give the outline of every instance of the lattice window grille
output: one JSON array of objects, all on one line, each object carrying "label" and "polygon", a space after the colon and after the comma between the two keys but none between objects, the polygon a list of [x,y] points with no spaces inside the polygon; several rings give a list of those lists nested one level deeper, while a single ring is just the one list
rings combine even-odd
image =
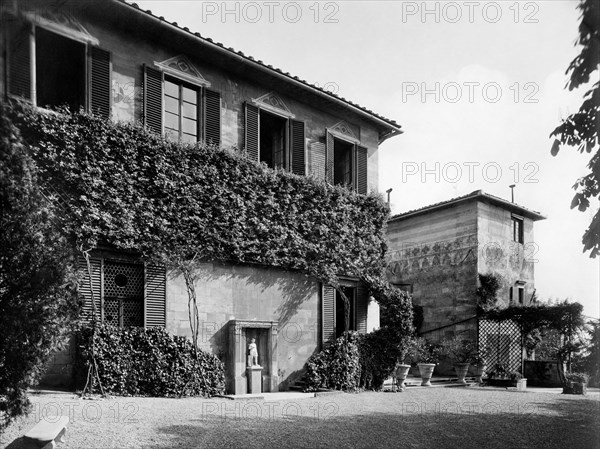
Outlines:
[{"label": "lattice window grille", "polygon": [[144,322],[144,267],[140,264],[135,264],[105,260],[104,267],[104,321],[109,324],[120,327],[137,326],[143,326]]},{"label": "lattice window grille", "polygon": [[501,365],[505,369],[510,372],[520,372],[522,367],[523,347],[521,330],[518,324],[510,320],[499,321],[485,320],[479,320],[479,348],[487,348],[486,364],[489,370],[497,365]]}]

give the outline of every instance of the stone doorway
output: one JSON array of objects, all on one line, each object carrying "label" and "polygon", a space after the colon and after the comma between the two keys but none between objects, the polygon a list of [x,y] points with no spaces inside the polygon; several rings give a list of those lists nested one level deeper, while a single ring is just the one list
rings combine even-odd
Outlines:
[{"label": "stone doorway", "polygon": [[258,363],[263,367],[262,374],[262,392],[274,392],[278,391],[279,380],[278,376],[277,343],[278,322],[272,321],[256,321],[230,320],[228,334],[228,351],[226,371],[226,389],[229,394],[247,394],[248,382],[246,371],[248,347],[252,338],[256,340],[258,354]]}]

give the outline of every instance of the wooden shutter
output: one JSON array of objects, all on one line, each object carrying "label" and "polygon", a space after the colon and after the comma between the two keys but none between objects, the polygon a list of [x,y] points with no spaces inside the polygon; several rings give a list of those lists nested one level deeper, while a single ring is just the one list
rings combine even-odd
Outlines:
[{"label": "wooden shutter", "polygon": [[245,150],[249,158],[256,161],[259,161],[259,111],[257,107],[246,102],[245,107]]},{"label": "wooden shutter", "polygon": [[356,329],[360,334],[365,334],[367,329],[367,321],[368,301],[369,301],[367,288],[363,285],[359,285],[356,290]]},{"label": "wooden shutter", "polygon": [[326,137],[326,181],[332,184],[334,183],[334,138],[331,133],[327,132]]},{"label": "wooden shutter", "polygon": [[357,149],[356,159],[357,159],[356,165],[357,169],[357,173],[356,177],[357,181],[356,186],[358,193],[366,195],[368,193],[367,174],[367,170],[368,150],[366,147],[358,146]]},{"label": "wooden shutter", "polygon": [[290,143],[291,165],[291,171],[296,174],[302,175],[306,175],[305,166],[306,166],[305,159],[305,125],[303,121],[290,120]]},{"label": "wooden shutter", "polygon": [[7,50],[8,68],[8,93],[26,99],[31,100],[31,60],[30,53],[31,25],[27,24],[19,24],[13,21],[9,21],[9,33]]},{"label": "wooden shutter", "polygon": [[81,314],[82,319],[86,322],[90,322],[93,316],[92,297],[93,290],[96,308],[96,317],[98,321],[102,321],[102,260],[99,258],[94,258],[90,257],[91,273],[92,271],[91,284],[86,261],[84,257],[80,256],[78,260],[78,265],[79,269],[82,274],[82,279],[79,285],[79,293],[83,296],[84,302]]},{"label": "wooden shutter", "polygon": [[204,112],[204,139],[205,143],[213,145],[220,146],[221,142],[221,96],[219,92],[206,89],[204,89],[205,94],[204,99],[205,103]]},{"label": "wooden shutter", "polygon": [[325,180],[326,166],[326,145],[322,142],[314,142],[310,144],[309,163],[309,174],[321,180]]},{"label": "wooden shutter", "polygon": [[145,265],[145,303],[144,323],[145,327],[165,327],[166,323],[166,271],[163,266],[149,265]]},{"label": "wooden shutter", "polygon": [[111,106],[111,68],[110,53],[96,47],[91,47],[90,99],[90,108],[92,113],[96,113],[106,119],[110,118]]},{"label": "wooden shutter", "polygon": [[335,340],[335,288],[325,285],[322,288],[322,343],[325,345]]},{"label": "wooden shutter", "polygon": [[162,72],[153,68],[148,66],[144,66],[144,88],[143,92],[144,104],[144,125],[154,132],[162,135],[162,121],[163,109],[162,102],[163,76]]}]

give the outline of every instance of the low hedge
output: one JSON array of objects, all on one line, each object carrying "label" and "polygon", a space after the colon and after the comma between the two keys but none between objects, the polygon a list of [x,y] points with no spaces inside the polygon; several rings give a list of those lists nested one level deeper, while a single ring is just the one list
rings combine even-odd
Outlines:
[{"label": "low hedge", "polygon": [[315,391],[319,389],[333,389],[338,390],[353,391],[358,389],[360,385],[360,355],[358,342],[362,336],[355,332],[350,332],[343,335],[336,340],[329,346],[320,352],[311,356],[307,363],[307,370],[304,378],[307,386],[307,391]]},{"label": "low hedge", "polygon": [[187,337],[169,335],[163,328],[117,328],[106,325],[98,325],[94,337],[90,326],[82,327],[77,334],[78,349],[77,360],[78,386],[83,388],[91,359],[92,339],[97,363],[99,377],[105,392],[125,396],[145,396],[164,397],[184,395],[189,396],[213,396],[224,393],[225,385],[224,367],[221,361],[214,355],[198,350],[198,359],[194,359],[194,347]]}]

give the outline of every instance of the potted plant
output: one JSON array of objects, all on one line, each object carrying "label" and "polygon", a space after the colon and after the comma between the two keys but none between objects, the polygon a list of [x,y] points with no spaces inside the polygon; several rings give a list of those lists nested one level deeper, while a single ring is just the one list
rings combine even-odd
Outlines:
[{"label": "potted plant", "polygon": [[423,338],[418,338],[415,345],[415,355],[419,361],[418,365],[420,376],[422,380],[421,386],[431,386],[431,379],[435,367],[439,361],[440,351],[438,346],[430,344]]},{"label": "potted plant", "polygon": [[477,353],[477,349],[475,343],[456,336],[451,339],[447,339],[442,342],[442,353],[449,358],[452,363],[458,378],[458,383],[466,384],[465,378],[470,365]]},{"label": "potted plant", "polygon": [[473,356],[471,361],[471,365],[475,368],[476,381],[481,384],[483,380],[483,376],[486,370],[487,364],[487,360],[489,352],[488,347],[480,347]]},{"label": "potted plant", "polygon": [[398,362],[395,367],[394,376],[396,380],[396,387],[403,391],[405,387],[404,382],[412,365],[406,363],[414,356],[416,345],[416,339],[412,335],[402,340],[399,346],[399,351]]},{"label": "potted plant", "polygon": [[572,394],[585,395],[587,390],[588,375],[584,373],[579,373],[576,372],[572,373],[567,373],[565,376],[565,384],[563,387],[563,394]]},{"label": "potted plant", "polygon": [[520,373],[516,371],[508,371],[503,364],[496,364],[488,374],[487,384],[491,386],[510,387],[516,387],[520,390],[526,390],[526,383],[527,379],[522,377]]}]

